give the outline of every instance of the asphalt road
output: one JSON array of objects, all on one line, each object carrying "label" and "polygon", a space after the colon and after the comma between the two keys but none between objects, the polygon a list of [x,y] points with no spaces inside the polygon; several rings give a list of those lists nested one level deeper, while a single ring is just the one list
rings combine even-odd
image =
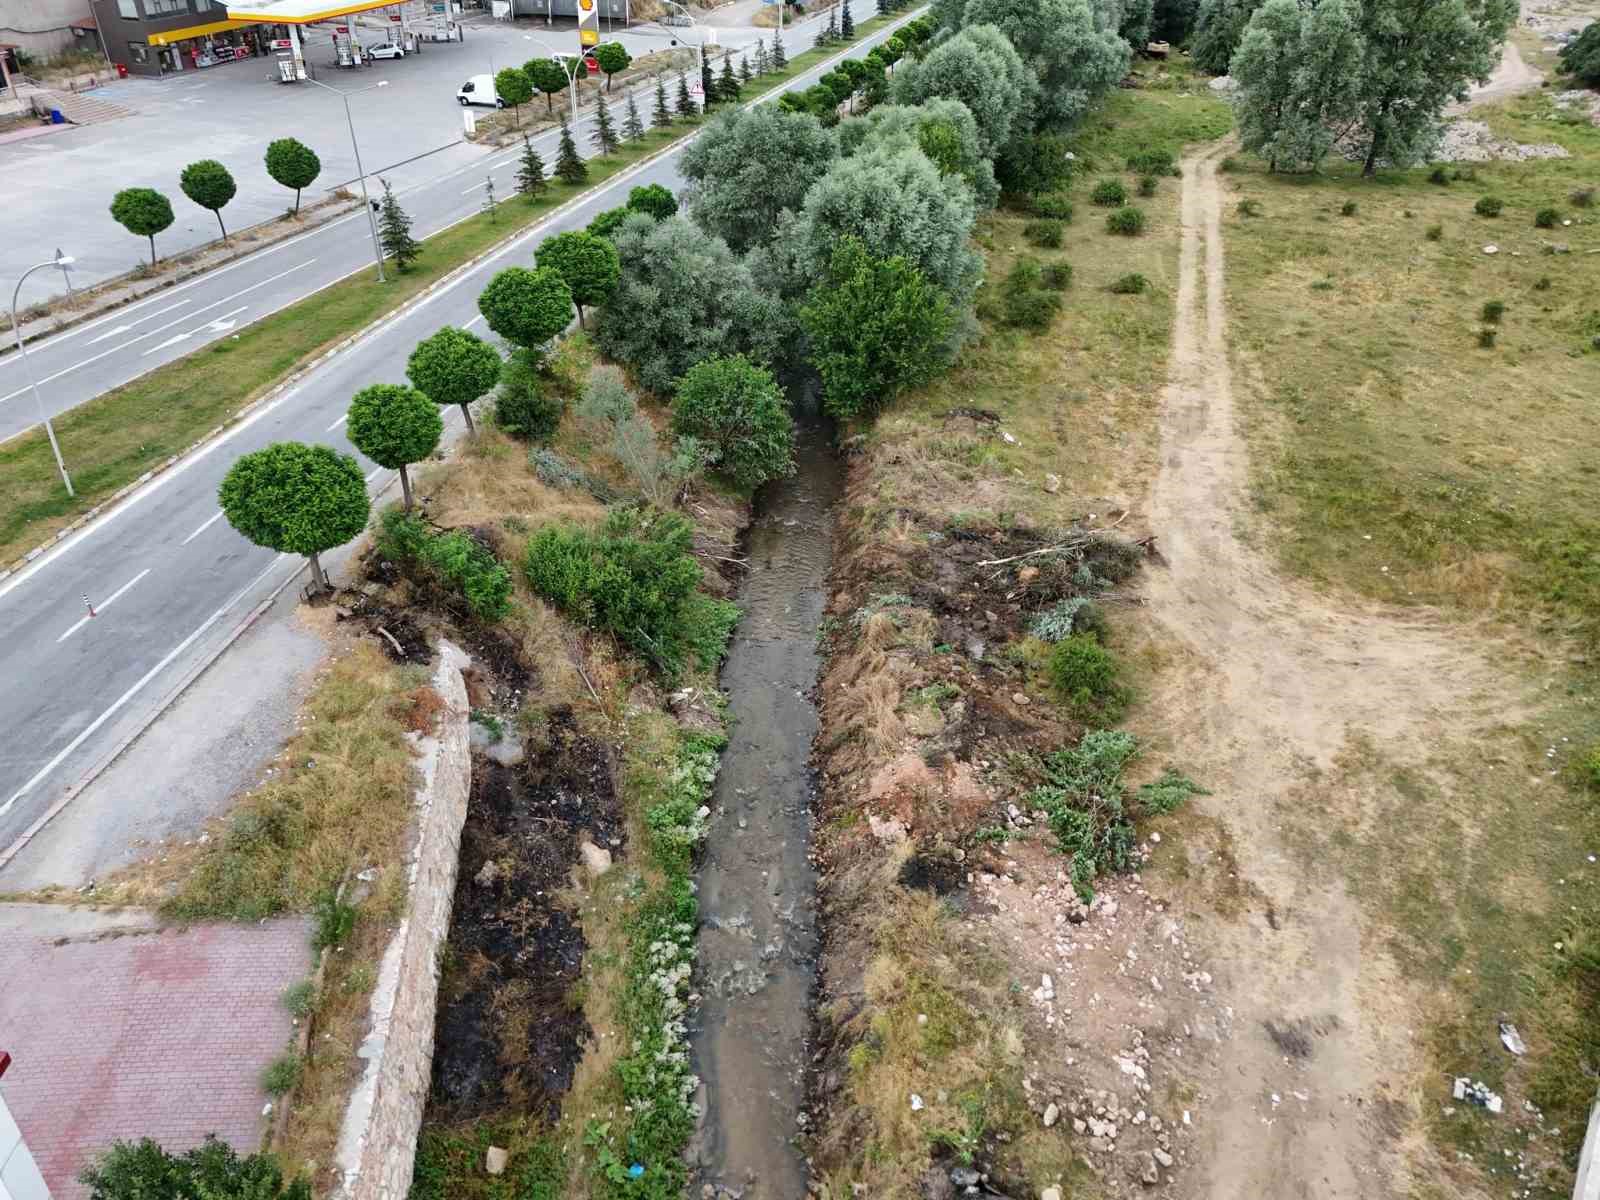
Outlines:
[{"label": "asphalt road", "polygon": [[[8,732],[0,752],[0,857],[88,769],[141,725],[185,672],[215,649],[241,617],[302,566],[301,561],[250,545],[222,521],[215,497],[219,482],[236,457],[284,438],[322,442],[353,453],[341,427],[350,395],[372,382],[402,382],[404,360],[415,343],[446,324],[483,330],[475,300],[490,276],[507,265],[527,261],[540,238],[584,225],[639,184],[660,183],[678,192],[684,182],[676,169],[682,144],[645,168],[617,176],[569,211],[529,230],[484,262],[377,328],[310,374],[291,390],[0,586],[0,645],[7,647],[0,725]],[[310,290],[311,272],[353,240],[347,235],[322,242],[304,270],[273,278],[302,259],[292,245],[267,252],[256,262],[154,302],[151,309],[186,299],[187,323],[159,330],[67,375],[99,379],[103,388],[148,368],[155,355],[137,360],[165,338],[246,303],[282,304]],[[447,198],[448,187],[419,192],[412,204],[436,226],[476,205],[474,197]],[[119,313],[116,322],[138,317],[159,328],[177,314]],[[374,490],[388,482],[388,474],[362,460]],[[100,326],[60,340],[83,343],[106,332]],[[789,86],[806,88],[829,67],[819,66]],[[127,804],[160,804],[161,797],[133,795]],[[97,603],[98,616],[86,618],[83,596]],[[851,49],[856,54],[889,34],[885,31]],[[145,736],[162,736],[159,723]]]}]

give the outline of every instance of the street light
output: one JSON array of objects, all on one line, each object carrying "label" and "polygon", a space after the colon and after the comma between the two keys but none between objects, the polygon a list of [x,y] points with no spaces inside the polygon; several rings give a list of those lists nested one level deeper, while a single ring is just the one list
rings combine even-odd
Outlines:
[{"label": "street light", "polygon": [[375,88],[381,88],[389,85],[387,80],[348,92],[334,88],[329,85],[308,77],[305,81],[341,96],[343,100],[360,182],[363,202],[367,212],[377,267],[378,282],[385,282],[382,251],[376,222],[365,182],[365,178],[349,104],[350,97]]},{"label": "street light", "polygon": [[[701,111],[704,112],[709,97],[705,94],[704,83],[706,74],[705,63],[705,38],[702,30],[697,43],[699,74],[697,84],[701,89]],[[682,12],[692,28],[700,30],[698,23],[686,7],[674,0],[665,0],[671,7]]]},{"label": "street light", "polygon": [[75,498],[75,492],[62,457],[50,417],[46,414],[36,379],[28,359],[17,311],[17,306],[21,287],[26,278],[35,271],[50,267],[65,269],[75,261],[72,257],[63,255],[58,250],[55,258],[43,263],[36,264],[23,273],[14,290],[11,311],[13,326],[17,344],[31,388],[55,458],[56,464],[69,498]]},{"label": "street light", "polygon": [[587,77],[587,66],[582,56],[572,60],[569,68],[569,58],[563,55],[541,39],[525,34],[523,39],[532,41],[550,51],[554,62],[561,68],[568,78],[572,112],[572,122],[575,127],[578,121],[578,103],[575,84],[576,74],[579,66],[583,66]]}]

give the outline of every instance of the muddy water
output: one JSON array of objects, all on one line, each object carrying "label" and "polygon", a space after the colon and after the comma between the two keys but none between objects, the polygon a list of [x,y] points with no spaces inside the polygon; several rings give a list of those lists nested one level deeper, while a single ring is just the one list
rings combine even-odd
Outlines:
[{"label": "muddy water", "polygon": [[702,1000],[694,1043],[697,1071],[705,1082],[706,1116],[696,1150],[700,1183],[720,1184],[752,1200],[798,1200],[806,1194],[806,1167],[792,1144],[802,1101],[809,995],[815,968],[814,877],[807,856],[813,782],[807,759],[819,722],[808,694],[818,674],[817,637],[831,552],[832,507],[842,491],[843,471],[814,412],[798,413],[797,474],[762,491],[748,542],[750,570],[739,598],[745,614],[736,632],[721,676],[735,721],[716,787],[707,855],[700,873]]}]

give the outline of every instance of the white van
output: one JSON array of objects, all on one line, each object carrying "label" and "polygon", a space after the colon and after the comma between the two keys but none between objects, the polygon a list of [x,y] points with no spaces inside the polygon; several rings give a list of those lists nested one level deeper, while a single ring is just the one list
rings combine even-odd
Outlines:
[{"label": "white van", "polygon": [[479,105],[503,108],[505,103],[497,97],[492,76],[488,74],[480,74],[469,78],[458,90],[456,97],[460,106]]}]

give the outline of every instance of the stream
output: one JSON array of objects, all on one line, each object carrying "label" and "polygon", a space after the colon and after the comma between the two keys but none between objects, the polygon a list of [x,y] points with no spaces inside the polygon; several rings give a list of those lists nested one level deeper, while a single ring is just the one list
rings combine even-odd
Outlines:
[{"label": "stream", "polygon": [[807,1181],[805,1162],[792,1141],[799,1133],[817,941],[814,908],[815,878],[807,855],[814,781],[808,762],[819,719],[809,696],[820,666],[817,641],[830,562],[834,504],[842,492],[844,472],[811,391],[796,390],[796,474],[763,489],[746,545],[750,566],[739,600],[744,611],[720,676],[734,719],[715,789],[708,849],[699,873],[701,1002],[693,1049],[707,1109],[692,1156],[700,1184],[718,1184],[748,1200],[803,1200]]}]

